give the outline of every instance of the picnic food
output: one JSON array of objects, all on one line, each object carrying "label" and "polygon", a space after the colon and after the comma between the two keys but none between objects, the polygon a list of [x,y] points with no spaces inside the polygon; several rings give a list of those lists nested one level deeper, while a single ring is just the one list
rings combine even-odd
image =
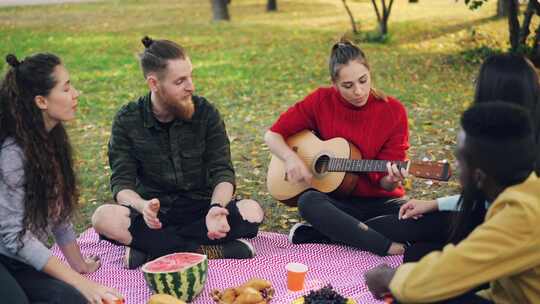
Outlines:
[{"label": "picnic food", "polygon": [[147,304],[186,304],[185,302],[174,297],[170,295],[164,294],[158,294],[151,296]]},{"label": "picnic food", "polygon": [[143,265],[141,269],[143,271],[146,282],[155,294],[168,294],[186,302],[190,302],[202,291],[207,278],[208,261],[205,255],[193,253],[174,253],[158,258]]},{"label": "picnic food", "polygon": [[[291,304],[304,304],[305,302],[304,296],[293,301]],[[346,304],[357,304],[357,302],[351,298],[347,298]],[[331,303],[333,302],[329,302],[327,303]],[[326,303],[328,302],[323,302]]]},{"label": "picnic food", "polygon": [[104,304],[124,304],[125,302],[123,298],[118,298],[120,299],[115,299],[111,302],[112,301],[102,300],[102,302]]},{"label": "picnic food", "polygon": [[293,304],[313,304],[317,303],[334,304],[355,304],[356,302],[352,299],[348,299],[342,296],[335,291],[334,291],[332,286],[329,284],[324,287],[318,290],[312,291],[308,294],[294,301],[293,300]]},{"label": "picnic food", "polygon": [[393,294],[388,293],[387,294],[383,296],[383,300],[385,304],[391,304],[395,303],[395,301],[392,295]]},{"label": "picnic food", "polygon": [[214,290],[211,294],[214,301],[220,304],[268,304],[274,295],[274,290],[270,282],[266,280],[257,278],[254,278],[239,286],[225,289],[222,293],[218,290]]}]

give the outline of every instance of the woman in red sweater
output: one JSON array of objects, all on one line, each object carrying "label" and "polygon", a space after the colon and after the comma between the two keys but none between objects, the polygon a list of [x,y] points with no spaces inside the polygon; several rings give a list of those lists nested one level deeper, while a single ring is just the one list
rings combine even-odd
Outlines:
[{"label": "woman in red sweater", "polygon": [[285,142],[288,137],[305,129],[314,130],[323,141],[336,137],[345,138],[359,149],[364,159],[388,160],[387,172],[360,174],[356,187],[349,198],[338,200],[324,193],[310,189],[299,196],[298,203],[300,215],[309,224],[298,224],[292,227],[289,236],[291,243],[342,243],[363,250],[382,255],[403,253],[403,246],[388,239],[378,232],[369,228],[369,220],[380,215],[396,214],[403,203],[404,190],[401,183],[407,175],[406,170],[397,168],[391,161],[401,161],[406,159],[406,151],[409,147],[407,114],[402,104],[396,99],[383,94],[372,87],[370,69],[364,53],[355,45],[348,41],[341,40],[332,47],[329,63],[332,86],[319,88],[284,112],[265,135],[265,140],[271,151],[285,162],[288,178],[293,182],[310,184],[313,177],[305,164]]}]

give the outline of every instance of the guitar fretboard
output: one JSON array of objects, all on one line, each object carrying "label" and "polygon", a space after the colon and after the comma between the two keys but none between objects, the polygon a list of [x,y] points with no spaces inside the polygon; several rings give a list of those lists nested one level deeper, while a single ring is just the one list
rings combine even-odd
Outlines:
[{"label": "guitar fretboard", "polygon": [[[383,160],[354,160],[343,158],[330,158],[328,164],[327,171],[334,172],[387,172],[386,163],[389,161]],[[397,164],[399,168],[407,168],[408,162],[404,161],[394,161],[393,163]]]}]

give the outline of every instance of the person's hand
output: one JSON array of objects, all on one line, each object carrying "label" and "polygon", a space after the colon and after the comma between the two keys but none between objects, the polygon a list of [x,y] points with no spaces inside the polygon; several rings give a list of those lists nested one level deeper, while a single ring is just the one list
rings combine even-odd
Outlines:
[{"label": "person's hand", "polygon": [[160,207],[160,203],[159,200],[154,198],[145,202],[145,205],[144,205],[142,214],[145,222],[149,228],[154,229],[159,229],[162,227],[162,223],[159,220],[157,215]]},{"label": "person's hand", "polygon": [[401,206],[399,212],[399,219],[411,219],[409,218],[417,219],[423,216],[424,214],[436,211],[438,210],[438,205],[436,200],[421,200],[411,199],[406,203]]},{"label": "person's hand", "polygon": [[208,212],[206,216],[206,224],[208,232],[207,234],[208,238],[212,240],[219,239],[225,237],[230,230],[229,224],[227,220],[227,216],[229,213],[227,209],[222,207],[214,206]]},{"label": "person's hand", "polygon": [[90,255],[84,259],[84,265],[83,270],[79,273],[88,274],[93,273],[101,267],[101,262],[99,256],[95,255]]},{"label": "person's hand", "polygon": [[397,164],[389,162],[388,161],[386,165],[388,174],[387,177],[388,182],[397,184],[398,183],[402,183],[408,176],[408,171],[404,168],[398,168]]},{"label": "person's hand", "polygon": [[390,292],[389,286],[391,281],[395,274],[396,270],[392,268],[387,265],[383,264],[376,267],[368,271],[364,276],[368,288],[375,298],[380,299]]},{"label": "person's hand", "polygon": [[404,180],[408,177],[408,171],[404,168],[398,168],[396,163],[388,162],[386,164],[388,174],[381,179],[381,187],[388,191],[392,191],[401,184],[402,184]]},{"label": "person's hand", "polygon": [[312,180],[313,176],[309,169],[308,169],[306,165],[298,156],[298,155],[293,153],[288,156],[285,160],[285,168],[287,176],[288,181],[295,183],[299,183],[304,182],[310,185]]},{"label": "person's hand", "polygon": [[107,287],[94,282],[82,277],[81,281],[75,286],[80,293],[85,297],[88,303],[95,304],[112,304],[119,299],[123,299],[123,297],[116,289]]}]

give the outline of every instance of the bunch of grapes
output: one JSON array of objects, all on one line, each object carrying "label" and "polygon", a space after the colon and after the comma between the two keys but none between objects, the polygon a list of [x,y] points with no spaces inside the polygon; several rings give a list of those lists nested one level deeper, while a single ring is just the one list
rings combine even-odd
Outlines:
[{"label": "bunch of grapes", "polygon": [[320,289],[315,291],[311,291],[308,295],[304,296],[304,303],[307,304],[346,304],[347,299],[342,296],[335,291],[334,291],[332,286],[329,284],[324,287]]}]

